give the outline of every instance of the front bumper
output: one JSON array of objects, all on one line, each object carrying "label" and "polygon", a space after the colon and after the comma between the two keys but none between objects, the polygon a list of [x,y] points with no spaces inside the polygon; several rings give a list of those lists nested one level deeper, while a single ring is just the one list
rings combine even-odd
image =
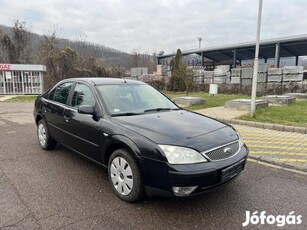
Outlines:
[{"label": "front bumper", "polygon": [[173,193],[172,186],[181,187],[197,186],[197,189],[187,196],[194,195],[209,191],[222,186],[234,180],[240,173],[244,169],[248,153],[248,149],[245,144],[240,151],[234,156],[226,160],[187,165],[171,165],[163,162],[146,159],[142,161],[145,189],[148,196],[177,196]]}]

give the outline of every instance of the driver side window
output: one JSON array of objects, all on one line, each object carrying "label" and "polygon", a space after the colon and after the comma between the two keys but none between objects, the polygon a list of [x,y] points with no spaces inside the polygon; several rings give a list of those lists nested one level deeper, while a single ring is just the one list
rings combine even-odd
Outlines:
[{"label": "driver side window", "polygon": [[75,87],[72,99],[72,105],[73,107],[77,107],[81,105],[90,105],[95,106],[96,102],[93,94],[90,88],[84,84],[80,83],[77,83],[76,87]]}]

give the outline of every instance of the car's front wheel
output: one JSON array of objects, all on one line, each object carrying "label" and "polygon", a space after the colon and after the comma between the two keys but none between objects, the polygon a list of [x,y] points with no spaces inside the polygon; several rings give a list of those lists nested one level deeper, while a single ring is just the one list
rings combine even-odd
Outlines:
[{"label": "car's front wheel", "polygon": [[55,141],[50,137],[48,129],[46,123],[42,118],[38,123],[37,126],[37,133],[38,141],[42,149],[48,150],[53,149],[56,145],[56,141]]},{"label": "car's front wheel", "polygon": [[108,173],[112,188],[118,197],[125,201],[130,202],[134,202],[139,200],[143,197],[144,191],[141,174],[139,168],[135,159],[124,149],[119,149],[114,151],[111,156],[109,160],[108,169]]}]

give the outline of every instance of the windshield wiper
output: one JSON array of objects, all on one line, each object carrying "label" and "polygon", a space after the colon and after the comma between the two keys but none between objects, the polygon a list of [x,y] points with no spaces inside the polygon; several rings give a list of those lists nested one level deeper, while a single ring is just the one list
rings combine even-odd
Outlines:
[{"label": "windshield wiper", "polygon": [[179,110],[179,108],[154,108],[152,109],[148,109],[144,110],[144,113],[148,112],[157,111],[157,112],[162,111],[177,110]]},{"label": "windshield wiper", "polygon": [[141,112],[142,113],[132,112],[127,112],[123,113],[113,114],[112,117],[119,116],[131,116],[144,114]]}]

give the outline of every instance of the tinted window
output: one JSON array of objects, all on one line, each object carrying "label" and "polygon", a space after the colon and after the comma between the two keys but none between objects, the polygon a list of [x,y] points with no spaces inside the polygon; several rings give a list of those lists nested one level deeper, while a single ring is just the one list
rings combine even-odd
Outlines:
[{"label": "tinted window", "polygon": [[56,89],[52,90],[49,94],[49,99],[52,100],[53,100],[54,94]]},{"label": "tinted window", "polygon": [[95,99],[92,92],[89,87],[83,84],[79,83],[78,83],[75,88],[72,100],[72,105],[73,107],[77,107],[81,105],[90,105],[95,106]]},{"label": "tinted window", "polygon": [[[49,99],[51,99],[51,100],[65,104],[66,104],[67,99],[71,88],[73,84],[74,83],[64,83],[60,85],[53,91],[55,92],[51,92],[50,95]],[[52,95],[54,94],[54,96]],[[52,97],[53,96],[53,99]]]},{"label": "tinted window", "polygon": [[135,84],[137,85],[129,84],[123,84],[119,85],[101,85],[96,87],[100,96],[105,102],[108,109],[113,115],[127,113],[142,113],[149,109],[167,109],[171,110],[174,109],[178,109],[178,107],[161,93],[152,87],[148,85],[143,85]]}]

